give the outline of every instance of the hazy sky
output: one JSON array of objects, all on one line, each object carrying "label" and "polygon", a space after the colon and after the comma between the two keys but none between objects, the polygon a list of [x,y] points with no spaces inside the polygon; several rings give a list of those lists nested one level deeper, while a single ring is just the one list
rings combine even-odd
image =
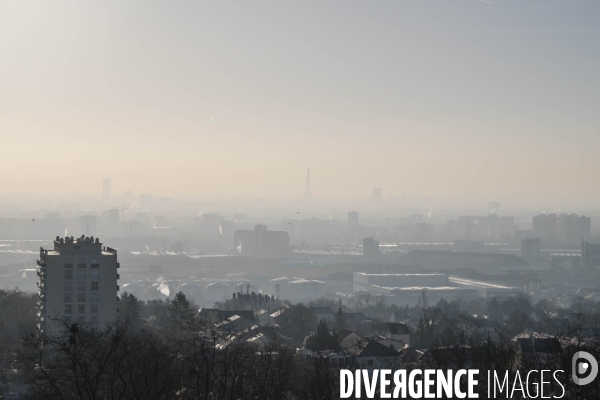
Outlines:
[{"label": "hazy sky", "polygon": [[372,186],[383,186],[385,195],[487,195],[515,193],[600,195],[600,0],[395,0],[125,1],[34,1],[0,0],[0,125],[1,193],[23,192],[45,194],[64,192],[101,193],[102,178],[111,177],[114,191],[176,196],[239,195],[302,196],[307,165],[311,166],[314,196],[369,196]]}]

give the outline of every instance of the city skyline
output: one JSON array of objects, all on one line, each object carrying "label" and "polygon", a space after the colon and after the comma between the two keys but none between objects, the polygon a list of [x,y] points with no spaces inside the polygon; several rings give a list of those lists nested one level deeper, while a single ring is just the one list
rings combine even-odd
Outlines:
[{"label": "city skyline", "polygon": [[596,154],[600,146],[600,0],[366,0],[160,1],[0,0],[0,155],[4,173],[0,174],[0,399],[82,398],[274,399],[326,399],[354,397],[478,397],[528,397],[586,399],[598,395],[597,360],[600,351],[600,160]]}]

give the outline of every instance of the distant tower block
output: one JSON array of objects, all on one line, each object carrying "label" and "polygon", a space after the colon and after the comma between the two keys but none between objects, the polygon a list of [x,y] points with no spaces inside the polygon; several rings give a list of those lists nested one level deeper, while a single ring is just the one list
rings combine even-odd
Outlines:
[{"label": "distant tower block", "polygon": [[382,201],[382,189],[380,188],[373,188],[372,197],[373,201],[378,202]]},{"label": "distant tower block", "polygon": [[351,235],[351,239],[354,240],[358,239],[360,234],[359,213],[355,211],[351,211],[349,212],[348,213],[348,222],[349,234]]},{"label": "distant tower block", "polygon": [[111,183],[110,179],[104,179],[103,182],[103,196],[106,197],[110,197],[111,193]]},{"label": "distant tower block", "polygon": [[541,259],[540,242],[540,238],[530,238],[521,240],[521,258],[528,262],[532,266],[539,266]]},{"label": "distant tower block", "polygon": [[351,226],[359,226],[359,213],[355,211],[351,211],[349,212],[348,213],[348,225]]},{"label": "distant tower block", "polygon": [[379,242],[374,240],[373,238],[364,238],[363,241],[363,256],[366,258],[371,258],[369,259],[377,258],[380,254],[379,246]]},{"label": "distant tower block", "polygon": [[312,199],[312,195],[310,183],[310,168],[307,168],[306,191],[305,189],[305,191],[304,198],[308,200],[311,199]]}]

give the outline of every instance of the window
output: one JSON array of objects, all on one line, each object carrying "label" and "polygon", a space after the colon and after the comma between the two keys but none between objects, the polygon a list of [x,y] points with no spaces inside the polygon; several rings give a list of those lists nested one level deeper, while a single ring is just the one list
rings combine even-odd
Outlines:
[{"label": "window", "polygon": [[86,279],[86,272],[84,271],[77,271],[77,280],[80,281],[85,281]]},{"label": "window", "polygon": [[85,303],[86,294],[84,293],[78,293],[78,295],[77,302],[80,303]]},{"label": "window", "polygon": [[98,281],[99,279],[99,271],[90,271],[90,279],[93,281]]},{"label": "window", "polygon": [[68,270],[68,269],[64,271],[65,275],[64,274],[65,278],[65,279],[69,280],[73,279],[73,277],[72,270]]},{"label": "window", "polygon": [[77,268],[86,268],[86,264],[84,263],[78,263],[77,266]]},{"label": "window", "polygon": [[92,325],[97,325],[98,323],[98,316],[93,316],[92,315],[91,320]]},{"label": "window", "polygon": [[85,314],[85,305],[81,304],[79,304],[78,307],[78,314]]},{"label": "window", "polygon": [[71,314],[72,312],[72,306],[70,305],[65,305],[65,314]]},{"label": "window", "polygon": [[78,322],[78,323],[83,324],[85,321],[85,316],[80,316],[77,318]]},{"label": "window", "polygon": [[64,288],[66,292],[73,291],[73,282],[71,281],[66,281],[64,285]]},{"label": "window", "polygon": [[67,324],[71,324],[71,318],[70,316],[66,316],[65,319],[65,323]]},{"label": "window", "polygon": [[96,291],[100,290],[98,288],[98,283],[100,283],[96,281],[92,281],[91,284],[91,289],[92,291]]},{"label": "window", "polygon": [[89,267],[94,268],[99,268],[99,263],[98,259],[92,259],[91,262],[91,266]]},{"label": "window", "polygon": [[98,293],[91,293],[90,296],[90,303],[98,303],[99,301],[99,297]]},{"label": "window", "polygon": [[64,302],[67,303],[71,303],[72,301],[72,295],[73,297],[72,293],[64,293]]},{"label": "window", "polygon": [[[98,306],[97,304],[93,304],[92,306],[91,304],[91,314],[98,314]],[[91,295],[93,301],[93,294],[92,296]]]},{"label": "window", "polygon": [[86,282],[84,281],[78,281],[77,284],[77,290],[80,292],[85,292],[86,290]]},{"label": "window", "polygon": [[64,266],[64,268],[68,269],[71,268],[71,269],[73,268],[73,264],[71,263],[65,263]]}]

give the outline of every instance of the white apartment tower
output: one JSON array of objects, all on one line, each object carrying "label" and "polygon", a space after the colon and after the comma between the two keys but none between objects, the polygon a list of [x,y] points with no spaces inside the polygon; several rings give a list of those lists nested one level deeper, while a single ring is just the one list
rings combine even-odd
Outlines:
[{"label": "white apartment tower", "polygon": [[117,315],[118,270],[117,251],[108,247],[103,247],[98,238],[81,236],[78,240],[71,237],[56,237],[53,250],[40,249],[40,258],[37,262],[38,286],[38,327],[43,333],[51,335],[59,332],[64,326],[64,320],[67,324],[76,323],[81,327],[89,327],[93,329],[103,329],[107,324],[116,321]]}]

